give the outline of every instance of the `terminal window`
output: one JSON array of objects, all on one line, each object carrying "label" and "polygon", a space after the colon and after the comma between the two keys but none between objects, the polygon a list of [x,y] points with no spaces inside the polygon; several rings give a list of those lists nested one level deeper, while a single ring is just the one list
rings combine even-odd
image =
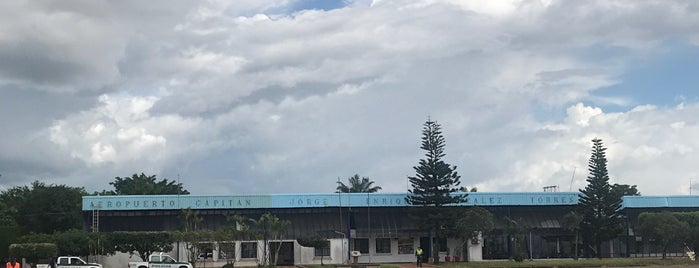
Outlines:
[{"label": "terminal window", "polygon": [[257,256],[257,242],[242,242],[241,245],[241,258],[256,258]]},{"label": "terminal window", "polygon": [[229,242],[219,243],[219,250],[218,254],[219,259],[234,259],[235,255],[235,243]]},{"label": "terminal window", "polygon": [[363,238],[361,239],[355,239],[354,242],[354,250],[357,251],[358,251],[363,254],[368,254],[369,252],[369,239]]},{"label": "terminal window", "polygon": [[325,240],[323,246],[315,248],[315,256],[330,256],[330,242]]},{"label": "terminal window", "polygon": [[398,240],[398,254],[414,254],[413,241],[413,239],[402,239]]},{"label": "terminal window", "polygon": [[376,253],[391,253],[391,239],[389,238],[377,238],[376,241]]}]

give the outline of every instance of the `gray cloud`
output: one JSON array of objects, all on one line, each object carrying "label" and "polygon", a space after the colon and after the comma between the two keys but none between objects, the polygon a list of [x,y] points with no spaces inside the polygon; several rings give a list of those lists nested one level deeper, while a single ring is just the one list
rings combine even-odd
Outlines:
[{"label": "gray cloud", "polygon": [[[632,59],[646,57],[663,48],[662,41],[678,37],[690,40],[697,35],[697,4],[611,1],[582,3],[562,1],[546,5],[533,2],[499,4],[489,3],[375,1],[370,5],[354,2],[343,8],[279,13],[298,6],[297,2],[257,1],[253,3],[183,2],[92,2],[84,3],[43,2],[28,4],[5,3],[0,12],[0,38],[11,37],[0,44],[0,122],[10,127],[0,145],[0,174],[11,174],[11,185],[38,178],[87,186],[91,190],[103,190],[114,177],[144,172],[171,179],[179,177],[192,192],[203,194],[252,193],[330,192],[338,180],[357,173],[372,178],[388,192],[406,191],[405,179],[423,153],[419,148],[420,128],[428,116],[442,123],[447,141],[447,161],[458,166],[465,185],[478,187],[483,191],[533,191],[555,183],[563,189],[581,187],[591,138],[598,135],[610,143],[610,171],[618,182],[637,184],[642,192],[677,193],[680,188],[657,184],[657,176],[693,177],[691,166],[680,158],[694,155],[699,145],[686,140],[696,131],[696,103],[688,102],[681,107],[651,108],[644,106],[622,113],[607,113],[596,107],[579,103],[591,99],[593,92],[618,81]],[[619,53],[603,59],[590,59],[586,55],[597,46],[614,46]],[[673,174],[661,175],[662,165],[653,168],[646,160],[674,161]],[[561,119],[548,121],[536,117],[540,105]],[[653,22],[648,12],[668,15]],[[571,185],[571,173],[577,167],[578,175]],[[675,126],[663,132],[657,125]]]}]

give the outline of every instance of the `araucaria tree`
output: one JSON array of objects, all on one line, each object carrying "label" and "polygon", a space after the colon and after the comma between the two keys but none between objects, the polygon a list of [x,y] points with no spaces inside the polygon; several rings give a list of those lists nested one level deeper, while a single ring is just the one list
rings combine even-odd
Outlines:
[{"label": "araucaria tree", "polygon": [[621,200],[617,195],[613,193],[609,182],[609,178],[607,168],[607,161],[605,153],[606,149],[603,145],[601,139],[593,138],[592,154],[588,164],[588,168],[590,173],[587,179],[588,184],[585,188],[580,190],[579,199],[579,203],[582,216],[581,229],[583,236],[583,241],[586,246],[586,251],[588,254],[590,249],[594,249],[594,256],[601,257],[601,244],[614,238],[621,232],[621,216],[618,211],[621,206]]},{"label": "araucaria tree", "polygon": [[[440,126],[437,122],[429,120],[424,125],[421,149],[426,151],[424,160],[420,158],[419,165],[414,167],[416,175],[408,178],[412,187],[405,202],[415,207],[410,212],[415,217],[422,227],[427,229],[433,234],[436,241],[440,241],[441,230],[453,225],[457,216],[451,204],[465,203],[467,194],[459,191],[460,177],[456,171],[456,166],[451,166],[442,160],[444,156],[445,139],[442,135]],[[435,263],[438,263],[439,243],[434,243],[431,251]]]}]

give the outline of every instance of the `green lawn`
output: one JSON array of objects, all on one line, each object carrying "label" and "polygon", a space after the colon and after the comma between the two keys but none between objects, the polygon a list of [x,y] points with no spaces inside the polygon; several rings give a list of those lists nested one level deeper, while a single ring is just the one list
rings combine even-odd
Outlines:
[{"label": "green lawn", "polygon": [[610,258],[608,259],[584,259],[574,260],[570,259],[560,260],[534,260],[532,261],[526,260],[522,262],[508,261],[490,261],[472,262],[446,263],[440,264],[440,266],[449,267],[473,267],[477,268],[518,267],[617,267],[640,266],[659,266],[688,265],[699,265],[699,263],[692,261],[687,258],[658,259],[652,258]]},{"label": "green lawn", "polygon": [[[577,260],[567,259],[545,260],[538,260],[518,262],[507,260],[486,261],[474,262],[460,262],[440,263],[439,266],[443,268],[511,268],[545,268],[588,267],[628,267],[651,266],[699,266],[699,262],[692,261],[687,258],[670,258],[666,259],[646,258],[607,258],[603,259],[581,259]],[[401,268],[400,264],[381,264],[380,268]],[[305,266],[309,268],[320,268],[335,267],[335,265],[327,264],[323,266],[317,265]],[[426,263],[425,267],[429,267]]]}]

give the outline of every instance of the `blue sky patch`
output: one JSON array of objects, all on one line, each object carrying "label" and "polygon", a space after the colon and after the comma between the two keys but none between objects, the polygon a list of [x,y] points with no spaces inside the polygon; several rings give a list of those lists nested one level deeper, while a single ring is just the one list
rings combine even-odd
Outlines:
[{"label": "blue sky patch", "polygon": [[303,0],[301,1],[297,1],[293,3],[290,7],[289,13],[292,13],[304,10],[311,10],[311,9],[328,11],[330,10],[342,8],[348,4],[347,1],[341,0]]},{"label": "blue sky patch", "polygon": [[595,91],[594,95],[603,98],[622,97],[631,98],[630,107],[617,107],[601,103],[594,103],[594,105],[602,107],[606,111],[627,110],[639,105],[650,104],[663,107],[674,106],[685,101],[697,101],[699,97],[699,47],[691,45],[687,42],[671,41],[661,46],[660,52],[638,63],[619,78],[620,83]]}]

